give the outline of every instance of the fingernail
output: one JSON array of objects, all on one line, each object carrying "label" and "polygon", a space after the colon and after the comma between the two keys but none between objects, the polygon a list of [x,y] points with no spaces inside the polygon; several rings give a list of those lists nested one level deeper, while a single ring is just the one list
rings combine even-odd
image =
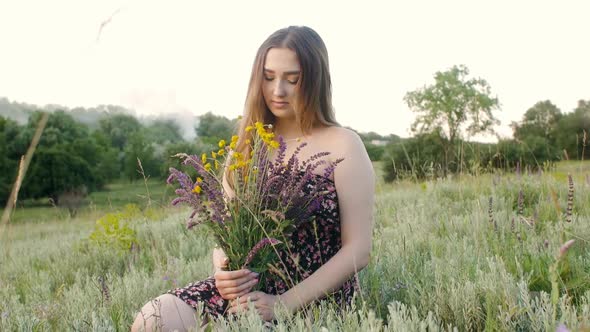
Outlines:
[{"label": "fingernail", "polygon": [[251,272],[253,276],[254,275],[255,277],[259,276],[259,273],[253,272]]}]

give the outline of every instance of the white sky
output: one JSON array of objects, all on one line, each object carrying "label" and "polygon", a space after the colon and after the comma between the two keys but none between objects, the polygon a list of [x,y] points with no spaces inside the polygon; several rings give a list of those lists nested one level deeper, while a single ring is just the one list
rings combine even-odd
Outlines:
[{"label": "white sky", "polygon": [[[523,113],[537,101],[549,99],[565,112],[571,112],[579,99],[590,99],[590,1],[354,1],[146,1],[0,1],[0,95],[19,102],[89,107],[101,104],[117,104],[136,110],[139,115],[172,112],[190,112],[196,115],[209,111],[232,118],[241,114],[253,59],[260,43],[275,30],[290,25],[308,25],[319,33],[327,45],[330,58],[337,120],[358,130],[408,136],[413,115],[402,100],[405,93],[433,82],[433,74],[457,64],[465,64],[473,75],[486,79],[502,103],[500,134],[510,135],[509,122],[520,120]],[[112,20],[99,32],[99,27],[115,12]]]}]

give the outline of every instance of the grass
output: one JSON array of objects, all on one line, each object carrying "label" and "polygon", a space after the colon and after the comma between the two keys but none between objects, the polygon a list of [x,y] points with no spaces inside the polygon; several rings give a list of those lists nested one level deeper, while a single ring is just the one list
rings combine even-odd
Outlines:
[{"label": "grass", "polygon": [[[316,308],[311,315],[280,319],[275,329],[282,331],[334,330],[401,331],[483,330],[490,331],[554,331],[560,323],[576,331],[590,327],[590,185],[585,179],[590,172],[584,164],[567,163],[559,166],[553,173],[523,175],[501,174],[419,182],[404,181],[393,184],[378,183],[372,261],[360,274],[362,290],[357,298],[355,310],[339,315],[330,307]],[[96,210],[73,218],[34,219],[35,213],[23,209],[24,217],[11,226],[9,249],[0,253],[0,330],[128,330],[136,312],[145,302],[171,288],[205,278],[212,272],[210,258],[212,241],[197,231],[187,231],[183,225],[188,211],[170,207],[134,212],[127,223],[135,232],[138,247],[133,250],[121,250],[113,246],[101,246],[88,240],[97,219],[106,212],[124,210],[123,205],[131,200],[143,208],[146,204],[144,183],[112,185],[108,193],[95,193],[90,196]],[[262,324],[250,315],[235,321],[219,321],[214,327],[223,330],[262,330]],[[157,207],[170,199],[170,189],[156,181],[151,181],[148,188]],[[572,223],[565,222],[568,192],[567,173],[572,173],[574,182]],[[557,260],[561,244],[570,239],[577,240],[564,257]],[[103,278],[109,297],[99,282]],[[522,205],[522,214],[518,214],[518,204]]]},{"label": "grass", "polygon": [[[96,219],[105,213],[118,211],[127,204],[136,204],[143,207],[148,204],[148,199],[145,185],[142,179],[134,182],[120,181],[106,185],[104,190],[90,193],[85,200],[84,204],[78,212],[77,216],[87,219]],[[11,218],[11,223],[21,223],[60,220],[70,219],[70,215],[67,209],[63,209],[52,205],[47,197],[42,199],[31,199],[19,201],[15,210]],[[173,194],[173,187],[166,185],[165,180],[153,179],[149,179],[147,182],[150,193],[150,199],[153,206],[160,207],[167,205],[170,200],[170,195]]]}]

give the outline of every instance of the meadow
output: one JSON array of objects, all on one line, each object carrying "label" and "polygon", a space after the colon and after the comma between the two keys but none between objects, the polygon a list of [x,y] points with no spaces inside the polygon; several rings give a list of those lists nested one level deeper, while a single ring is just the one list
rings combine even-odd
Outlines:
[{"label": "meadow", "polygon": [[[329,306],[315,307],[307,313],[288,317],[282,313],[273,331],[316,331],[554,331],[561,325],[572,331],[590,329],[590,163],[567,162],[545,171],[458,176],[454,178],[378,183],[372,261],[359,275],[361,289],[351,310],[341,315]],[[16,210],[12,222],[3,234],[0,256],[0,331],[127,331],[140,307],[148,300],[171,288],[205,278],[212,273],[211,256],[213,241],[198,231],[185,229],[187,209],[169,207],[172,189],[159,181],[113,184],[104,192],[94,193],[87,199],[89,204],[74,217],[56,207],[39,206],[40,202],[28,202]],[[223,320],[210,325],[210,330],[263,330],[263,324],[254,315],[244,315],[234,320]],[[570,240],[576,241],[567,249],[562,246]]]}]

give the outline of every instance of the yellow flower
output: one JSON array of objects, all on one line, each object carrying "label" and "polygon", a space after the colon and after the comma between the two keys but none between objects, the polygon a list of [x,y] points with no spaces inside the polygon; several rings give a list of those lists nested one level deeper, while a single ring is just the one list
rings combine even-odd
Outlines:
[{"label": "yellow flower", "polygon": [[206,171],[210,171],[211,169],[211,165],[210,163],[206,163],[204,166],[204,167]]},{"label": "yellow flower", "polygon": [[202,189],[201,186],[197,185],[196,185],[193,190],[192,192],[198,194],[200,194]]},{"label": "yellow flower", "polygon": [[220,140],[218,144],[219,148],[221,148],[225,147],[226,143],[226,141],[222,139],[223,140]]},{"label": "yellow flower", "polygon": [[250,138],[249,140],[248,138],[245,142],[246,144],[250,144],[251,142]]},{"label": "yellow flower", "polygon": [[196,182],[198,183],[202,183],[202,181],[203,181],[201,177],[197,177]]},{"label": "yellow flower", "polygon": [[217,153],[219,156],[223,156],[225,152],[225,150],[224,149],[220,149]]},{"label": "yellow flower", "polygon": [[229,168],[230,171],[234,171],[237,167],[235,164],[234,165],[230,165]]},{"label": "yellow flower", "polygon": [[204,152],[201,157],[202,162],[203,164],[207,162],[207,156]]},{"label": "yellow flower", "polygon": [[218,169],[219,169],[220,164],[219,164],[218,160],[215,160],[214,163],[216,171]]},{"label": "yellow flower", "polygon": [[232,141],[229,146],[230,146],[230,149],[235,150],[236,148],[236,142],[234,141]]},{"label": "yellow flower", "polygon": [[279,142],[277,141],[273,141],[275,140],[269,142],[269,146],[272,148],[278,148],[279,146]]},{"label": "yellow flower", "polygon": [[252,126],[247,126],[245,130],[247,132],[249,132],[255,128]]},{"label": "yellow flower", "polygon": [[242,154],[238,152],[234,152],[232,156],[237,160],[239,160],[243,158],[243,155]]},{"label": "yellow flower", "polygon": [[231,142],[237,142],[239,138],[237,135],[233,135],[231,139]]},{"label": "yellow flower", "polygon": [[211,154],[214,159],[216,159],[217,155],[218,154],[214,151],[212,151]]}]

